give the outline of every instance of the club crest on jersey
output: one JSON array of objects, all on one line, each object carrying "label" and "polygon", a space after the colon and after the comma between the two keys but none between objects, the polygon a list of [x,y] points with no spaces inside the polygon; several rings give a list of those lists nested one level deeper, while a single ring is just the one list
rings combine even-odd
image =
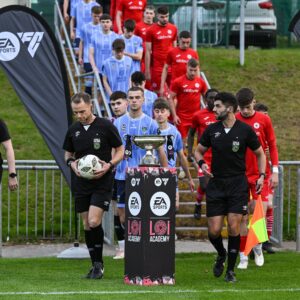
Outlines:
[{"label": "club crest on jersey", "polygon": [[95,150],[99,150],[101,145],[101,141],[100,138],[94,138],[93,142],[94,148]]},{"label": "club crest on jersey", "polygon": [[187,57],[189,59],[193,58],[192,57],[192,55],[188,54]]},{"label": "club crest on jersey", "polygon": [[142,129],[141,129],[144,134],[147,130],[147,127],[142,127]]},{"label": "club crest on jersey", "polygon": [[169,33],[167,34],[172,34],[172,30],[169,29],[167,32]]},{"label": "club crest on jersey", "polygon": [[121,129],[121,131],[126,132],[126,124],[122,124]]},{"label": "club crest on jersey", "polygon": [[233,141],[232,146],[232,150],[233,152],[237,152],[239,150],[240,142],[238,141]]},{"label": "club crest on jersey", "polygon": [[199,83],[195,83],[195,87],[198,88],[200,87],[200,84]]},{"label": "club crest on jersey", "polygon": [[260,127],[260,124],[256,122],[256,124],[255,122],[253,126],[256,130],[257,129]]}]

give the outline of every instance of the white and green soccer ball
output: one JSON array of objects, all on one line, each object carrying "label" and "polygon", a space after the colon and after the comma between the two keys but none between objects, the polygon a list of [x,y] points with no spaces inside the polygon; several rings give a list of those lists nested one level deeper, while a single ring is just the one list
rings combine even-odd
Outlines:
[{"label": "white and green soccer ball", "polygon": [[78,169],[81,176],[86,179],[94,179],[95,177],[95,172],[96,172],[102,169],[102,165],[97,156],[93,155],[86,155],[79,159],[78,164]]}]

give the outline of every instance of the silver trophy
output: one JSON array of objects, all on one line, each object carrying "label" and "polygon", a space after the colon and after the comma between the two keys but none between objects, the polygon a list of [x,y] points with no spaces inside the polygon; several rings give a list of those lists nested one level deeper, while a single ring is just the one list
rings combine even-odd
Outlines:
[{"label": "silver trophy", "polygon": [[160,165],[158,160],[156,156],[153,154],[153,150],[156,149],[161,146],[166,142],[166,138],[165,136],[157,135],[145,135],[143,136],[133,136],[132,140],[133,140],[134,144],[141,148],[146,150],[146,153],[144,157],[142,157],[141,161],[139,166],[146,166],[159,167]]}]

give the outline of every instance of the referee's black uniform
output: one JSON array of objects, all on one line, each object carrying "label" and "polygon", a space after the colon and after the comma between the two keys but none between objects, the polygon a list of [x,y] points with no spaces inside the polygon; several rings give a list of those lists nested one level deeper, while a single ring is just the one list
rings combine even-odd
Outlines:
[{"label": "referee's black uniform", "polygon": [[226,215],[230,213],[244,214],[247,210],[248,196],[248,188],[247,179],[245,175],[246,168],[245,163],[245,157],[247,146],[252,150],[257,150],[260,146],[257,136],[250,126],[238,120],[236,120],[234,125],[227,134],[222,122],[211,124],[203,134],[200,140],[200,144],[207,148],[212,147],[212,160],[211,171],[214,177],[210,179],[206,190],[207,212],[207,217]]}]

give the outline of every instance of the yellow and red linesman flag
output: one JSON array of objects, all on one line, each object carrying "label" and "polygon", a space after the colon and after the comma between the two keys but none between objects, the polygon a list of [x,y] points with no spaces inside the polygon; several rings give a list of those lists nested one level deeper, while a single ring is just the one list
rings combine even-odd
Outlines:
[{"label": "yellow and red linesman flag", "polygon": [[252,218],[250,222],[249,229],[247,237],[245,249],[244,251],[245,255],[249,254],[253,247],[260,243],[264,242],[268,240],[268,236],[266,226],[266,222],[265,220],[263,207],[262,203],[261,196],[259,195],[257,200]]}]

